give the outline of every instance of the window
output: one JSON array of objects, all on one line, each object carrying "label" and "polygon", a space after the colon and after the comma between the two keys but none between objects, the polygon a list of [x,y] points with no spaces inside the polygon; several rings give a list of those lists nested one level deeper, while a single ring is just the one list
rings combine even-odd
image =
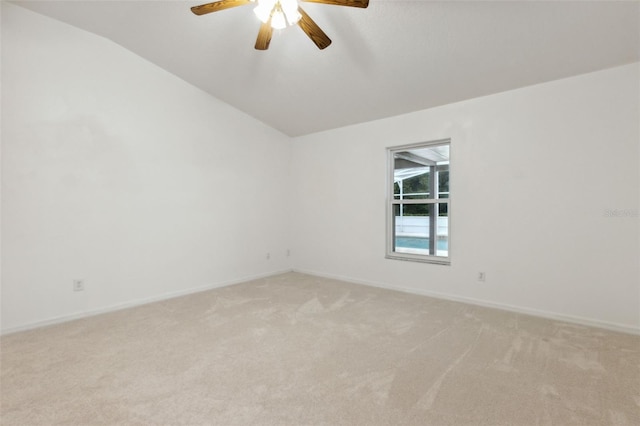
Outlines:
[{"label": "window", "polygon": [[387,238],[387,258],[418,261],[443,264],[450,264],[450,224],[449,220],[450,210],[450,140],[440,141],[388,148],[388,169]]}]

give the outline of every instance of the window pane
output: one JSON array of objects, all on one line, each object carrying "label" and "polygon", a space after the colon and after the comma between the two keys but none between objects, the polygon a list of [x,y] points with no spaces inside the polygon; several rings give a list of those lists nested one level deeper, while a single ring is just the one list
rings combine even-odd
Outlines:
[{"label": "window pane", "polygon": [[427,172],[417,176],[407,179],[403,181],[404,199],[413,199],[430,198],[431,194],[429,193],[430,183],[430,177],[428,172]]},{"label": "window pane", "polygon": [[439,195],[438,198],[449,198],[449,174],[448,165],[444,166],[438,166],[438,191]]},{"label": "window pane", "polygon": [[431,214],[434,210],[434,204],[422,204],[418,205],[394,205],[394,232],[393,251],[400,253],[407,253],[427,255],[435,255],[436,253],[432,251],[433,247],[430,247],[430,224]]},{"label": "window pane", "polygon": [[394,199],[422,199],[449,198],[449,149],[448,145],[426,146],[393,153],[394,182]]},{"label": "window pane", "polygon": [[449,207],[447,203],[438,203],[439,213],[437,223],[437,248],[436,248],[438,256],[449,256]]},{"label": "window pane", "polygon": [[394,184],[394,198],[399,199],[418,199],[431,198],[429,191],[430,187],[429,167],[419,167],[421,168],[407,170],[405,169],[396,169],[396,173],[400,180]]}]

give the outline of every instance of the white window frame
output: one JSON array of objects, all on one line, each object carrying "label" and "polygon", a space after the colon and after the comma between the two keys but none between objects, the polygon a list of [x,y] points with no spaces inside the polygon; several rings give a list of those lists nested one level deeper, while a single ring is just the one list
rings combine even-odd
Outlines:
[{"label": "white window frame", "polygon": [[[451,139],[442,139],[433,141],[416,143],[406,145],[387,147],[387,189],[386,212],[386,258],[399,260],[420,262],[444,265],[451,265],[451,259],[451,180],[449,180],[449,197],[446,199],[432,198],[424,199],[412,199],[396,200],[394,196],[394,185],[395,153],[420,148],[425,148],[437,146],[448,145],[451,153]],[[422,204],[439,204],[444,203],[448,204],[448,256],[429,255],[399,252],[394,250],[395,231],[394,214],[394,206],[399,205]],[[433,239],[437,238],[437,231],[431,230],[435,233],[429,237]],[[451,162],[449,162],[449,176],[451,176]]]}]

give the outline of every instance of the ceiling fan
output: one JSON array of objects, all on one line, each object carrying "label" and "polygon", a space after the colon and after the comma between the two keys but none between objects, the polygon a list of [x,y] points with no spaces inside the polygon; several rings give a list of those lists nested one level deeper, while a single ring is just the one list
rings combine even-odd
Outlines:
[{"label": "ceiling fan", "polygon": [[[192,7],[191,11],[198,16],[226,9],[253,3],[257,4],[254,10],[255,13],[262,22],[255,45],[256,50],[268,50],[274,29],[280,29],[297,24],[316,45],[321,50],[331,45],[331,40],[309,16],[300,7],[297,0],[220,0],[214,2]],[[334,5],[367,8],[369,0],[299,0],[302,1]]]}]

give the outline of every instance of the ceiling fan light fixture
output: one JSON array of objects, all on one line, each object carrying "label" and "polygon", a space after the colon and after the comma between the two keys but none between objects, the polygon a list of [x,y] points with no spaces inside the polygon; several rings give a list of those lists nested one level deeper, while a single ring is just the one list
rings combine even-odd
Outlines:
[{"label": "ceiling fan light fixture", "polygon": [[282,29],[286,27],[287,25],[286,19],[284,14],[283,11],[278,8],[273,14],[271,20],[271,24],[272,28],[277,29]]},{"label": "ceiling fan light fixture", "polygon": [[286,18],[288,25],[294,25],[301,19],[301,15],[298,11],[299,6],[297,0],[279,0],[280,6]]},{"label": "ceiling fan light fixture", "polygon": [[271,26],[275,29],[282,29],[288,26],[294,25],[300,20],[301,16],[298,10],[298,5],[297,0],[256,0],[257,5],[254,9],[254,12],[261,22],[267,23],[271,17]]},{"label": "ceiling fan light fixture", "polygon": [[276,2],[276,0],[258,0],[257,5],[254,9],[255,15],[265,24],[269,19]]}]

